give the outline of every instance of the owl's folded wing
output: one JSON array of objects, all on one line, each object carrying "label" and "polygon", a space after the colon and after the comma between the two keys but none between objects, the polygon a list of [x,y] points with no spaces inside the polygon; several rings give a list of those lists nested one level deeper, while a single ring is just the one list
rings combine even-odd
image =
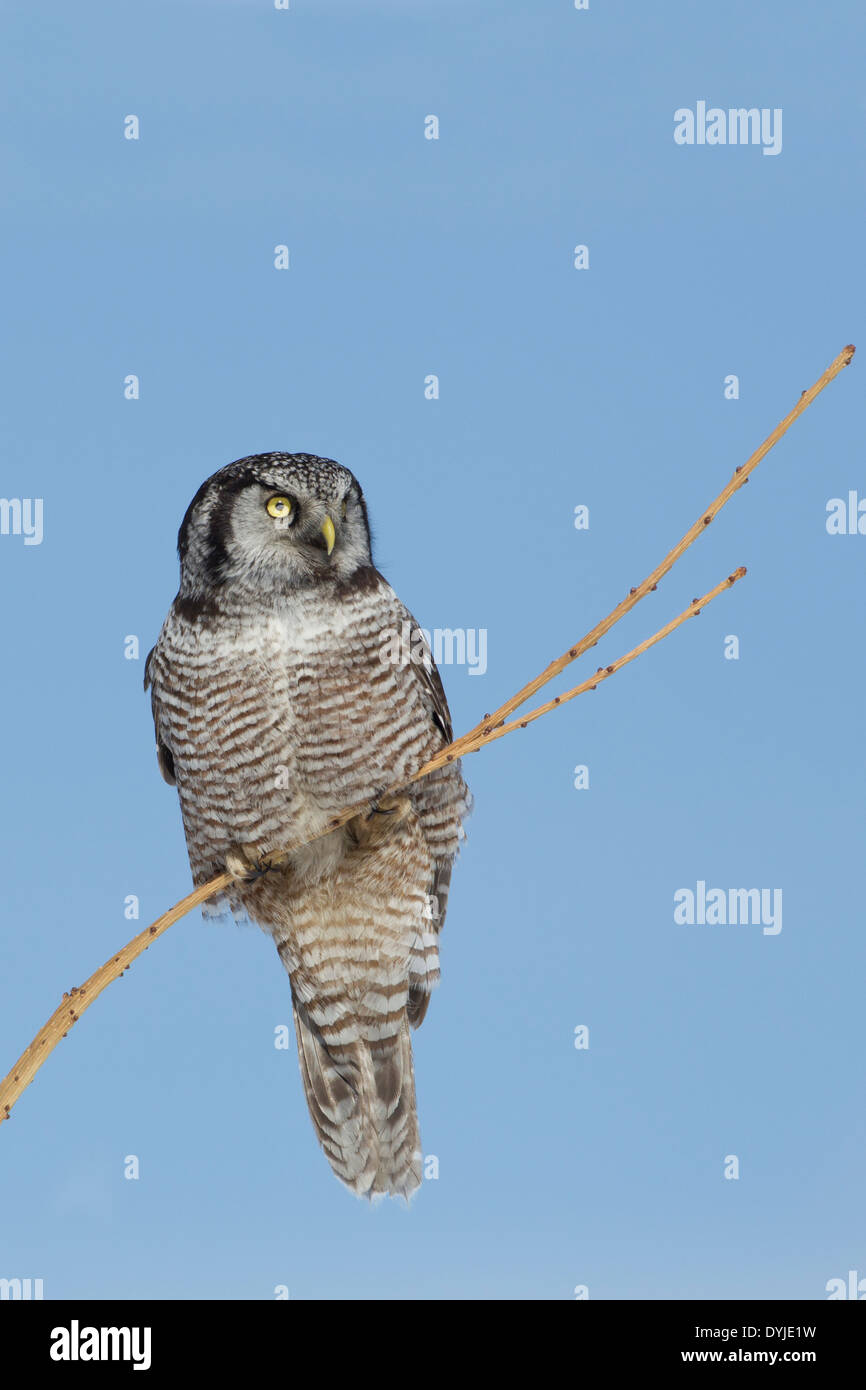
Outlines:
[{"label": "owl's folded wing", "polygon": [[176,785],[176,780],[173,755],[168,740],[168,735],[158,695],[158,687],[153,678],[152,661],[157,651],[156,645],[149,653],[145,663],[144,686],[145,692],[150,686],[151,692],[151,703],[156,739],[157,760],[162,777],[170,785]]}]

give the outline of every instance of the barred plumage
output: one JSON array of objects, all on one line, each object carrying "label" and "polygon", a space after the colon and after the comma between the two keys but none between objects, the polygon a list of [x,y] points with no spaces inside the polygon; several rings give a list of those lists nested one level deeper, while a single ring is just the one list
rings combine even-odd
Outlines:
[{"label": "barred plumage", "polygon": [[[372,563],[366,509],[358,483],[347,469],[315,456],[274,454],[242,459],[208,479],[191,504],[180,531],[181,587],[147,663],[160,767],[177,784],[194,882],[203,882],[242,856],[251,866],[258,856],[317,834],[337,809],[375,797],[410,774],[452,737],[447,705],[433,660],[405,665],[381,659],[388,634],[415,622]],[[208,912],[229,911],[270,931],[291,981],[301,1074],[315,1130],[335,1173],[358,1194],[410,1193],[420,1184],[421,1160],[409,1027],[420,1024],[439,974],[438,935],[443,925],[451,868],[470,798],[457,763],[407,788],[404,795],[295,853],[285,868],[233,886]]]}]

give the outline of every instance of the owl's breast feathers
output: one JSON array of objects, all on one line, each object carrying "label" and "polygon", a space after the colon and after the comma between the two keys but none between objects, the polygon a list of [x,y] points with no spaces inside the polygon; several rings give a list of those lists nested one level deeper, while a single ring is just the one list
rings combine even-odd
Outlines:
[{"label": "owl's breast feathers", "polygon": [[[239,842],[274,849],[316,833],[330,815],[348,805],[367,800],[409,775],[452,737],[447,701],[433,660],[408,659],[408,644],[393,642],[408,622],[414,635],[418,626],[385,580],[373,569],[364,571],[357,582],[300,590],[278,607],[263,605],[254,611],[212,601],[200,609],[176,600],[146,664],[145,687],[150,686],[159,764],[165,779],[177,783],[195,881],[200,883],[223,869],[226,851]],[[443,909],[447,874],[470,801],[457,763],[415,784],[410,792],[430,853]],[[418,658],[422,647],[413,640],[411,651]]]}]

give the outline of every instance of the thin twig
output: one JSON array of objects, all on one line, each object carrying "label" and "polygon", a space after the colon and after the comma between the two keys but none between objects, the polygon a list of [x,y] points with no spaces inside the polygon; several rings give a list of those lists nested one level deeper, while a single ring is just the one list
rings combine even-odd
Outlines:
[{"label": "thin twig", "polygon": [[[572,689],[516,719],[499,725],[480,735],[477,743],[464,750],[463,756],[500,737],[518,728],[524,728],[547,713],[587,691],[595,690],[597,686],[662,640],[690,618],[698,615],[705,606],[722,592],[728,589],[747,573],[746,568],[741,566],[702,597],[693,600],[691,605],[652,636],[639,644],[628,653],[606,667],[600,667],[595,674]],[[453,758],[455,754],[449,753],[448,758]]]},{"label": "thin twig", "polygon": [[233,876],[225,872],[217,878],[199,887],[180,901],[139,934],[88,978],[84,985],[72,988],[64,994],[61,1003],[16,1063],[0,1086],[0,1122],[9,1118],[11,1107],[33,1079],[48,1055],[108,985],[120,976],[149,945],[184,915],[232,882]]},{"label": "thin twig", "polygon": [[469,748],[477,734],[502,722],[568,665],[588,650],[650,592],[655,590],[662,579],[731,498],[747,481],[753,471],[794,422],[854,357],[855,345],[847,345],[813,385],[803,392],[792,409],[743,465],[739,466],[726,486],[702,513],[681,539],[642,583],[631,590],[622,602],[575,645],[553,662],[491,715],[486,716],[483,720],[459,740],[454,756],[461,756],[465,748]]}]

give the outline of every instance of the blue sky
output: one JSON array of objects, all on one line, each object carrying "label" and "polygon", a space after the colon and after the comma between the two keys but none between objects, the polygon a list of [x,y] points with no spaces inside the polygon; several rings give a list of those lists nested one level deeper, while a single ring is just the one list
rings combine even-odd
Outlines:
[{"label": "blue sky", "polygon": [[[9,5],[3,17],[3,497],[44,499],[43,543],[0,534],[4,625],[0,1072],[5,1072],[61,997],[190,886],[179,809],[157,771],[142,664],[176,589],[175,533],[188,501],[206,475],[241,455],[278,448],[333,456],[357,473],[369,501],[379,565],[424,626],[487,629],[487,672],[442,668],[457,731],[466,729],[585,632],[646,574],[846,342],[863,342],[864,20],[860,5],[738,0],[724,6],[542,3],[308,2],[67,4]],[[289,985],[269,940],[255,930],[185,919],[108,990],[51,1058],[0,1131],[0,1277],[42,1277],[45,1297],[194,1298],[396,1298],[592,1298],[818,1298],[851,1268],[866,1276],[862,1067],[864,536],[827,534],[827,502],[865,491],[862,364],[858,357],[797,424],[668,579],[578,667],[576,679],[635,644],[741,563],[750,573],[731,593],[596,693],[466,761],[475,802],[442,942],[443,982],[414,1045],[423,1143],[440,1168],[411,1204],[368,1207],[340,1188],[315,1145],[293,1053],[274,1049],[274,1029],[290,1021]],[[674,111],[698,105],[782,109],[782,151],[674,143]],[[783,929],[675,923],[674,893],[706,886],[783,889]],[[140,898],[140,922],[123,918],[128,894]],[[275,246],[289,246],[290,270],[274,269]],[[589,269],[573,269],[575,245],[589,247]],[[123,138],[127,115],[139,116],[140,139]],[[132,633],[143,659],[123,658]]]}]

